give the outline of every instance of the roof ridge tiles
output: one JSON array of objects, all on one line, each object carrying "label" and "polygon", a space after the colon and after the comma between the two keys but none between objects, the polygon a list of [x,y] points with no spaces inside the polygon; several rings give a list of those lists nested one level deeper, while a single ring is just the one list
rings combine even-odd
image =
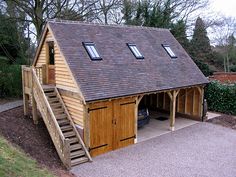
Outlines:
[{"label": "roof ridge tiles", "polygon": [[90,22],[78,21],[68,20],[64,20],[56,18],[52,19],[48,19],[47,22],[52,23],[56,23],[73,24],[78,24],[87,25],[104,26],[115,27],[126,28],[130,28],[147,29],[161,31],[169,31],[169,29],[161,28],[150,27],[142,26],[127,25],[121,24],[103,24],[95,22]]}]

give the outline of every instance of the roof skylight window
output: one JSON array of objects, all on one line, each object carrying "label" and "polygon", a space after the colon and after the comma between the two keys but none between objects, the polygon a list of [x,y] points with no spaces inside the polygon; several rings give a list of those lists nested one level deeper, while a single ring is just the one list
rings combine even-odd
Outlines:
[{"label": "roof skylight window", "polygon": [[140,52],[135,44],[133,44],[127,43],[128,46],[131,51],[137,59],[144,59],[144,57]]},{"label": "roof skylight window", "polygon": [[168,54],[171,58],[177,58],[177,57],[173,51],[172,50],[170,46],[168,45],[166,45],[162,44],[162,45]]},{"label": "roof skylight window", "polygon": [[91,59],[92,60],[102,60],[102,59],[97,50],[94,43],[92,42],[83,42],[83,44],[85,48]]}]

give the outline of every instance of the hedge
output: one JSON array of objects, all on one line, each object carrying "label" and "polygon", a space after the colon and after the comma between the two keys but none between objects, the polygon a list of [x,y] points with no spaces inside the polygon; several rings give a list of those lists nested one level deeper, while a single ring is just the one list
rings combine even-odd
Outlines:
[{"label": "hedge", "polygon": [[206,86],[205,98],[207,99],[208,107],[209,110],[220,112],[229,114],[233,114],[236,115],[236,83],[232,85],[222,84],[216,81],[211,81],[207,87]]},{"label": "hedge", "polygon": [[22,90],[21,73],[21,66],[19,65],[12,65],[0,63],[0,98],[13,97],[20,97],[22,94]]}]

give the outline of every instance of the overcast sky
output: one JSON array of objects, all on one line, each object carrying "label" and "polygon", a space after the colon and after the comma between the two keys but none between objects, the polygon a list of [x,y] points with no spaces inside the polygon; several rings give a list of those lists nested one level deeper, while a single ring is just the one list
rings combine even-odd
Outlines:
[{"label": "overcast sky", "polygon": [[216,11],[214,12],[221,13],[222,15],[236,17],[236,0],[210,0],[210,6],[211,10]]}]

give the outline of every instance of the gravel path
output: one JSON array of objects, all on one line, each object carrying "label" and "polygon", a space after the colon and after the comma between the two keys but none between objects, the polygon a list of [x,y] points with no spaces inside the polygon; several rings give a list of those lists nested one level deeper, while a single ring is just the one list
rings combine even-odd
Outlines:
[{"label": "gravel path", "polygon": [[14,108],[18,107],[23,105],[23,101],[22,100],[18,100],[16,101],[10,102],[0,105],[0,113]]},{"label": "gravel path", "polygon": [[71,172],[80,177],[149,177],[155,176],[156,177],[236,177],[236,131],[231,129],[208,123],[199,123],[183,129],[157,137],[148,141],[139,143],[132,146],[108,153],[94,158],[92,163],[86,163],[73,168]]}]

